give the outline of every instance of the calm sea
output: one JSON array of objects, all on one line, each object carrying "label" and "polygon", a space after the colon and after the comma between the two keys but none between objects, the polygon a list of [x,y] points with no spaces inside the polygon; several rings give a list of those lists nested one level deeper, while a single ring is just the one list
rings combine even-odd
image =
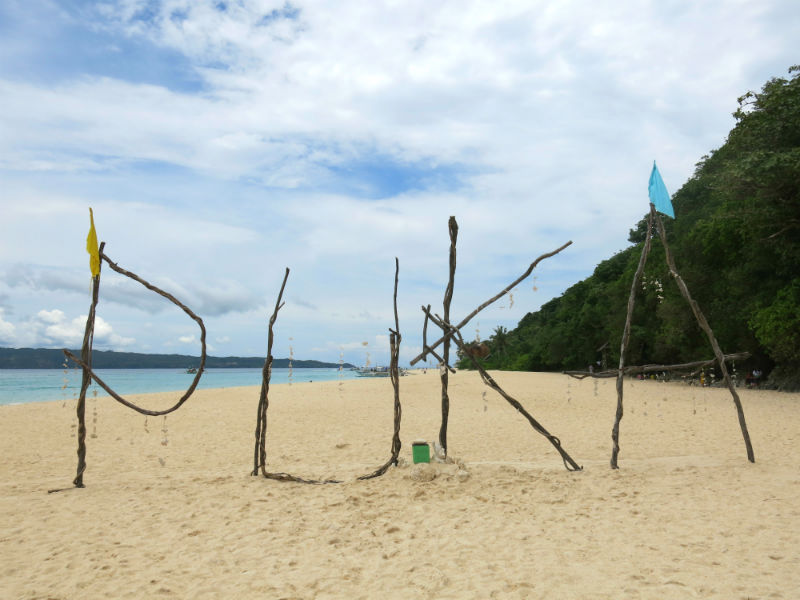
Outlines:
[{"label": "calm sea", "polygon": [[[50,369],[0,369],[0,405],[16,404],[33,402],[77,399],[80,389],[82,371],[77,369],[64,370]],[[186,390],[194,376],[177,369],[97,369],[98,376],[120,395]],[[261,386],[261,369],[242,369],[220,368],[204,370],[197,389],[208,389],[245,386]],[[270,385],[316,381],[325,381],[355,378],[355,372],[333,368],[309,368],[297,369],[277,368],[272,371]],[[86,397],[91,397],[95,388],[99,397],[107,393],[93,382]]]}]

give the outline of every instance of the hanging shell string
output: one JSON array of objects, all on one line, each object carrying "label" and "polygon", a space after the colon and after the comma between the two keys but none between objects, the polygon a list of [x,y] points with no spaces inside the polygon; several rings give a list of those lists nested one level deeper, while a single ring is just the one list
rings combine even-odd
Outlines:
[{"label": "hanging shell string", "polygon": [[293,382],[293,347],[291,343],[293,340],[292,336],[289,339],[290,343],[289,349],[289,364],[288,366],[289,370],[288,374],[289,384],[290,386]]},{"label": "hanging shell string", "polygon": [[93,440],[97,438],[97,422],[98,418],[97,407],[97,388],[95,384],[92,391],[92,403],[93,417],[92,421],[93,425],[93,429],[90,436]]},{"label": "hanging shell string", "polygon": [[167,419],[167,415],[163,416],[162,430],[161,428],[162,436],[161,445],[166,447],[168,444],[168,436]]},{"label": "hanging shell string", "polygon": [[62,407],[66,407],[67,395],[66,391],[69,385],[69,377],[68,364],[66,358],[62,365],[63,369],[62,388],[61,386],[63,400]]},{"label": "hanging shell string", "polygon": [[339,361],[338,374],[337,373],[338,381],[338,389],[340,396],[343,392],[343,366],[344,360],[343,349],[344,348],[340,347]]}]

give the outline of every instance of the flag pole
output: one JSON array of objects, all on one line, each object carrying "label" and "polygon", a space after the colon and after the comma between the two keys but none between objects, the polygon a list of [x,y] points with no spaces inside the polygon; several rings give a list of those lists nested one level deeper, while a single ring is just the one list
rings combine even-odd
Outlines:
[{"label": "flag pole", "polygon": [[[77,406],[78,430],[78,460],[77,473],[73,482],[74,486],[80,488],[84,487],[83,480],[83,474],[86,469],[86,443],[85,406],[86,392],[91,381],[90,368],[91,370],[92,349],[96,309],[99,297],[100,275],[100,264],[98,260],[96,273],[92,278],[92,301],[86,323],[85,332],[81,352],[81,359],[83,363],[81,388]],[[98,255],[103,252],[104,242],[99,247]]]},{"label": "flag pole", "polygon": [[81,350],[82,372],[82,383],[77,405],[78,433],[78,459],[77,474],[73,481],[74,487],[83,488],[83,474],[86,468],[86,446],[85,403],[86,393],[91,380],[91,360],[96,308],[99,296],[100,274],[101,262],[100,257],[104,243],[98,248],[98,241],[93,216],[93,210],[89,207],[90,217],[90,229],[87,236],[86,245],[86,250],[90,256],[89,264],[92,277],[92,300],[86,323],[83,342]]}]

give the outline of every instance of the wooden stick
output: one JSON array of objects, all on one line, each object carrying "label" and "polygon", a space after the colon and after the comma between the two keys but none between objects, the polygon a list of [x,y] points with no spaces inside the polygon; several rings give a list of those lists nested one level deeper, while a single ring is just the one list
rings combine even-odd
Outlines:
[{"label": "wooden stick", "polygon": [[[534,268],[543,260],[557,254],[573,243],[569,241],[552,252],[544,254],[537,258],[522,275],[496,295],[482,304],[466,317],[457,325],[453,329],[458,330],[462,329],[474,316],[509,292],[517,285],[531,274]],[[454,336],[453,332],[444,335],[439,339],[435,343],[412,360],[409,364],[412,366],[421,360],[424,360],[431,349],[435,349],[439,345],[447,338]],[[422,307],[423,313],[426,307]]]},{"label": "wooden stick", "polygon": [[648,226],[644,245],[638,266],[633,279],[627,307],[627,313],[621,342],[619,366],[616,379],[617,401],[615,420],[612,430],[612,439],[613,445],[610,463],[612,469],[618,469],[619,439],[619,432],[620,422],[623,416],[623,382],[625,358],[629,339],[636,292],[651,246],[653,217],[651,212],[648,222]]},{"label": "wooden stick", "polygon": [[105,383],[92,369],[92,346],[97,304],[99,300],[100,273],[93,278],[92,302],[87,320],[83,344],[80,358],[66,349],[62,350],[65,356],[80,366],[83,371],[81,389],[77,407],[78,425],[78,461],[77,474],[73,482],[75,487],[83,487],[83,477],[86,467],[86,454],[85,397],[89,384],[92,379],[113,398],[122,404],[142,414],[155,416],[167,414],[177,409],[185,402],[195,389],[203,371],[206,357],[205,330],[202,320],[174,297],[132,273],[118,266],[104,254],[105,241],[99,245],[100,267],[104,259],[111,269],[138,282],[177,305],[200,325],[202,350],[200,367],[190,387],[181,399],[171,408],[161,411],[152,411],[141,408],[120,396]]},{"label": "wooden stick", "polygon": [[274,339],[273,327],[277,319],[278,312],[284,304],[282,298],[290,271],[287,266],[274,310],[269,320],[268,329],[268,341],[267,354],[262,371],[262,383],[257,413],[257,425],[255,434],[254,465],[252,475],[257,476],[260,467],[265,476],[266,452],[266,434],[269,385],[271,377],[271,369],[273,360],[272,351]]},{"label": "wooden stick", "polygon": [[446,363],[443,358],[438,355],[435,350],[429,347],[427,343],[427,326],[429,319],[427,315],[427,312],[430,312],[431,307],[430,303],[427,307],[427,311],[425,316],[423,328],[423,349],[427,351],[430,354],[442,365],[451,373],[455,374],[456,370]]},{"label": "wooden stick", "polygon": [[79,358],[66,349],[63,350],[64,354],[90,374],[92,379],[113,398],[122,404],[142,414],[150,416],[159,416],[171,413],[181,407],[195,390],[203,373],[206,360],[206,331],[202,319],[173,296],[141,278],[137,275],[120,267],[106,256],[103,252],[104,242],[100,246],[101,265],[104,259],[111,269],[138,282],[147,288],[165,298],[180,308],[199,325],[201,333],[201,351],[200,364],[196,374],[190,386],[176,404],[165,410],[155,411],[142,408],[120,396],[103,381],[92,369],[90,363],[83,358]]},{"label": "wooden stick", "polygon": [[746,448],[747,457],[751,463],[755,462],[754,454],[740,399],[733,385],[728,372],[723,353],[713,332],[698,304],[692,297],[685,283],[678,272],[670,249],[667,240],[662,220],[656,212],[652,203],[650,208],[651,218],[655,218],[658,232],[665,250],[667,263],[671,274],[675,280],[682,294],[691,308],[698,323],[705,333],[711,345],[724,379],[733,399]]},{"label": "wooden stick", "polygon": [[[78,458],[77,473],[72,485],[77,488],[84,488],[83,475],[86,469],[86,444],[85,405],[86,393],[91,380],[91,367],[93,336],[96,316],[96,309],[99,299],[100,271],[97,275],[92,278],[92,299],[85,327],[85,332],[81,352],[81,358],[89,368],[84,367],[82,371],[82,382],[77,407],[78,431]],[[101,254],[106,242],[102,242],[99,249]]]},{"label": "wooden stick", "polygon": [[384,474],[391,465],[397,465],[399,454],[401,449],[400,430],[402,412],[399,393],[399,353],[400,343],[402,338],[399,331],[399,324],[397,306],[397,296],[399,277],[399,261],[396,257],[396,267],[393,298],[394,302],[395,329],[390,331],[390,375],[394,393],[394,427],[391,455],[388,461],[372,473],[358,478],[360,480],[375,478]]},{"label": "wooden stick", "polygon": [[[711,359],[686,363],[667,365],[627,366],[623,368],[625,375],[664,371],[676,371],[706,367],[718,361],[716,357]],[[608,370],[606,371],[591,372],[585,371],[564,371],[561,373],[580,380],[587,378],[609,378],[617,376],[619,370]],[[728,354],[723,357],[726,362],[740,360],[745,360],[751,356],[749,352],[744,352],[740,353]]]},{"label": "wooden stick", "polygon": [[[308,479],[285,473],[274,473],[266,471],[265,437],[267,424],[266,413],[268,406],[268,386],[271,370],[272,358],[271,353],[273,336],[272,330],[278,311],[282,306],[281,299],[289,271],[288,267],[273,315],[270,320],[268,342],[268,357],[264,367],[261,397],[259,404],[259,417],[256,431],[257,443],[254,469],[252,474],[257,475],[259,467],[265,478],[281,481],[316,485],[342,483],[342,481],[333,479],[322,480]],[[397,297],[399,281],[399,261],[396,257],[396,265],[393,300],[394,304],[394,329],[390,328],[390,375],[394,393],[394,428],[390,458],[382,465],[372,473],[358,477],[357,480],[365,480],[381,476],[393,465],[397,466],[399,454],[401,449],[400,428],[402,413],[399,392],[399,350],[401,338],[399,330],[399,321],[397,305]]]},{"label": "wooden stick", "polygon": [[280,481],[302,483],[315,485],[320,484],[341,483],[337,480],[321,480],[307,479],[286,473],[267,472],[266,467],[266,446],[267,412],[269,404],[268,395],[273,360],[272,351],[274,340],[274,327],[279,311],[284,305],[282,298],[290,271],[290,269],[286,268],[282,284],[276,301],[274,310],[269,320],[268,329],[268,340],[267,355],[262,371],[262,384],[260,394],[257,417],[256,440],[254,454],[254,467],[252,475],[257,476],[259,468],[264,478]]},{"label": "wooden stick", "polygon": [[[450,309],[454,288],[454,280],[456,268],[456,246],[458,231],[458,227],[455,217],[451,216],[448,223],[450,241],[449,264],[449,276],[443,302],[443,322],[450,326]],[[447,451],[447,431],[449,411],[448,381],[449,375],[447,367],[440,370],[441,388],[441,407],[442,417],[439,436],[439,441],[446,457]],[[443,366],[449,365],[450,339],[445,339],[442,354],[441,362]]]},{"label": "wooden stick", "polygon": [[525,409],[519,402],[504,391],[473,356],[465,351],[466,346],[460,332],[451,325],[447,325],[444,321],[436,316],[428,314],[430,319],[445,332],[449,331],[452,338],[465,355],[469,357],[485,383],[497,392],[528,420],[535,431],[546,437],[559,453],[566,469],[572,471],[578,471],[583,469],[569,455],[563,448],[559,439],[551,434],[531,415]]}]

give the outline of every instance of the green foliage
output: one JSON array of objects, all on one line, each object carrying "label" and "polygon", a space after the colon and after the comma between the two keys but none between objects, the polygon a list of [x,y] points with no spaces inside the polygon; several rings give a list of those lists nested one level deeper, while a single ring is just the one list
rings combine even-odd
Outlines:
[{"label": "green foliage", "polygon": [[772,356],[778,363],[800,364],[800,306],[800,279],[795,279],[788,285],[779,291],[776,299],[771,305],[767,306],[756,312],[750,324],[754,331],[759,342],[770,350]]},{"label": "green foliage", "polygon": [[[744,368],[757,367],[768,373],[777,363],[782,374],[800,371],[800,163],[800,67],[791,67],[789,79],[777,78],[768,81],[760,92],[749,92],[739,99],[735,126],[724,145],[701,159],[694,174],[672,198],[677,219],[665,219],[665,228],[678,269],[706,316],[725,352],[748,351],[754,356]],[[584,369],[605,357],[612,366],[616,364],[630,289],[647,231],[645,217],[630,230],[629,242],[635,244],[599,264],[591,277],[570,287],[563,295],[543,305],[538,312],[527,314],[512,332],[498,328],[488,342],[493,353],[486,362],[490,368],[521,370]],[[641,285],[637,292],[628,364],[673,363],[711,357],[709,344],[668,272],[661,243],[655,238]],[[609,341],[605,354],[598,349]]]}]

